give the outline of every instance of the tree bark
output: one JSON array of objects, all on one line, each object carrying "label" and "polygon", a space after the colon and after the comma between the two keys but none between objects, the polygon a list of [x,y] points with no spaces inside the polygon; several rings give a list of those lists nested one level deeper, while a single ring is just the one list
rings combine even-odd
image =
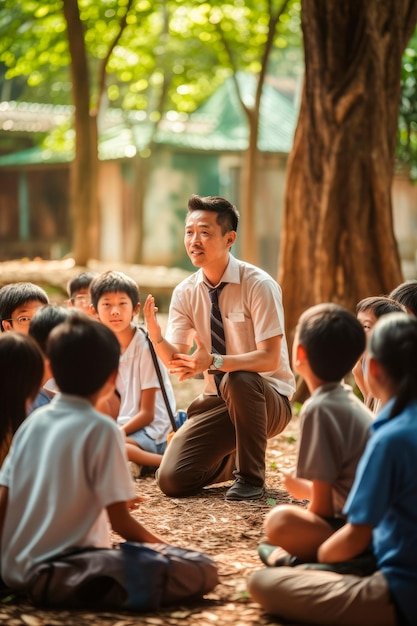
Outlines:
[{"label": "tree bark", "polygon": [[357,302],[365,296],[386,294],[402,280],[401,264],[393,229],[391,186],[394,170],[402,53],[417,21],[417,0],[304,0],[302,6],[302,24],[305,54],[305,79],[300,112],[293,147],[288,164],[280,261],[278,279],[282,287],[290,342],[299,316],[306,308],[319,302],[330,301],[340,303],[353,311]]},{"label": "tree bark", "polygon": [[70,197],[73,233],[72,253],[78,265],[85,266],[89,258],[98,258],[99,241],[99,215],[97,191],[98,177],[98,148],[97,115],[90,115],[90,81],[84,37],[83,25],[80,18],[77,0],[64,0],[63,7],[64,16],[67,24],[68,41],[71,58],[71,70],[73,90],[75,139],[75,157],[71,165]]}]

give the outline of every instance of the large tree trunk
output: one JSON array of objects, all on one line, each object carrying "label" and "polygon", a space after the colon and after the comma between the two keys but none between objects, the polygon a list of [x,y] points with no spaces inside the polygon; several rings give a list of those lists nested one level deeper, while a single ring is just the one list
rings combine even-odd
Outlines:
[{"label": "large tree trunk", "polygon": [[99,217],[97,191],[98,169],[98,158],[97,147],[98,139],[96,115],[90,116],[90,83],[83,27],[80,18],[77,0],[64,0],[63,9],[67,27],[69,48],[72,60],[71,67],[73,91],[73,98],[75,110],[75,158],[71,165],[71,206],[73,233],[72,248],[72,253],[78,265],[86,265],[89,258],[98,257]]},{"label": "large tree trunk", "polygon": [[308,306],[324,301],[337,302],[352,310],[360,299],[366,296],[386,294],[402,280],[400,260],[393,229],[391,193],[395,154],[402,54],[417,20],[417,0],[304,0],[302,7],[302,23],[305,52],[305,81],[299,119],[288,165],[284,220],[278,281],[282,285],[289,339],[299,316]]}]

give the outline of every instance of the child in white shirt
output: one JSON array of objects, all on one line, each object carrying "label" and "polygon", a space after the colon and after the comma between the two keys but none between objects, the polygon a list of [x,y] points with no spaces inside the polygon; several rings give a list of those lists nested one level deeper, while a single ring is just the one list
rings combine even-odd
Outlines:
[{"label": "child in white shirt", "polygon": [[[92,305],[100,321],[113,331],[119,342],[121,351],[116,387],[120,397],[120,405],[116,414],[118,424],[126,436],[126,447],[129,460],[141,465],[159,467],[167,442],[167,436],[172,428],[147,340],[145,334],[132,322],[140,308],[138,287],[133,279],[120,271],[108,271],[96,277],[90,286]],[[175,398],[166,368],[161,362],[160,368],[172,412],[175,414]]]}]

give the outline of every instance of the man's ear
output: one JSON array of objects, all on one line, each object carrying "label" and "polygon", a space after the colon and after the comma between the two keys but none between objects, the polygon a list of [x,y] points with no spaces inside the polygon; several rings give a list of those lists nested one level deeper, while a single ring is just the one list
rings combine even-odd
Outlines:
[{"label": "man's ear", "polygon": [[234,230],[227,232],[227,239],[226,241],[227,245],[231,247],[235,242],[236,240],[237,235],[236,231],[232,231]]}]

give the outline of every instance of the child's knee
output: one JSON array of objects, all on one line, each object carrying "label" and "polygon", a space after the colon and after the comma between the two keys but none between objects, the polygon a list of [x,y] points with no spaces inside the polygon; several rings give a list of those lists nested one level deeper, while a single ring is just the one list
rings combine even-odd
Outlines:
[{"label": "child's knee", "polygon": [[273,543],[280,545],[275,542],[289,529],[293,520],[293,509],[292,505],[279,505],[270,511],[266,516],[264,522],[264,531],[268,539]]}]

